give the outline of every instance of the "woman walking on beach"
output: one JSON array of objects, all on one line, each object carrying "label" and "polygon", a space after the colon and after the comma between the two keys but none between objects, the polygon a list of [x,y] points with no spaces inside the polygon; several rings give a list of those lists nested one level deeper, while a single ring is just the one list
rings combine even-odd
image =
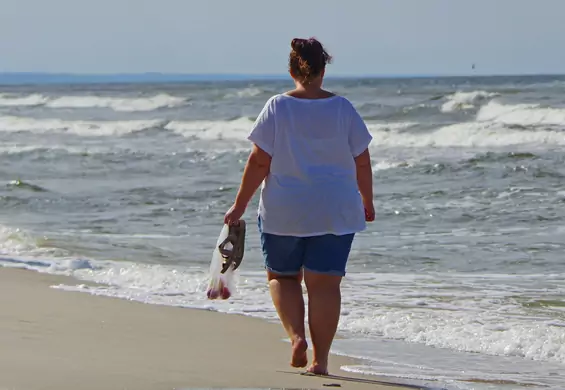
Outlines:
[{"label": "woman walking on beach", "polygon": [[349,101],[322,88],[326,65],[332,59],[318,40],[292,39],[289,61],[289,71],[297,87],[291,91],[271,97],[259,115],[248,138],[254,144],[245,167],[240,187],[234,204],[225,215],[225,223],[233,225],[238,223],[254,193],[262,183],[258,221],[265,264],[272,299],[282,323],[292,342],[291,366],[304,367],[308,364],[305,328],[305,307],[301,284],[303,278],[308,292],[308,319],[313,348],[313,361],[308,371],[315,374],[328,375],[328,356],[339,322],[341,303],[340,286],[355,234],[365,229],[367,221],[374,221],[371,159],[368,148],[372,138],[360,116]]}]

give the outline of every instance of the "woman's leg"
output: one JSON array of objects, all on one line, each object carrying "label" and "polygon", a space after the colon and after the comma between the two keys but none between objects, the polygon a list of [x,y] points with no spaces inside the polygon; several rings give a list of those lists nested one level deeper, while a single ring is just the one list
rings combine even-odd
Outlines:
[{"label": "woman's leg", "polygon": [[344,275],[354,235],[328,235],[309,237],[307,241],[304,257],[304,278],[308,293],[308,319],[313,348],[313,361],[309,371],[316,374],[328,375],[328,362],[331,346],[338,327],[341,309],[341,282]]},{"label": "woman's leg", "polygon": [[305,244],[304,240],[298,237],[275,235],[261,232],[261,221],[259,218],[259,226],[261,234],[261,242],[272,300],[282,324],[292,343],[291,367],[304,367],[308,364],[307,353],[307,344],[305,334],[305,307],[302,289],[302,268]]},{"label": "woman's leg", "polygon": [[281,276],[268,271],[269,286],[273,302],[283,326],[287,333],[292,343],[292,349],[291,366],[296,367],[304,367],[308,364],[307,353],[308,346],[306,341],[304,321],[305,313],[304,302],[301,283],[302,275],[292,276]]},{"label": "woman's leg", "polygon": [[309,371],[317,374],[328,375],[328,360],[331,346],[337,329],[340,316],[341,302],[341,294],[340,290],[341,276],[329,275],[306,271],[304,276],[308,294],[308,319],[311,337],[313,345],[313,361]]}]

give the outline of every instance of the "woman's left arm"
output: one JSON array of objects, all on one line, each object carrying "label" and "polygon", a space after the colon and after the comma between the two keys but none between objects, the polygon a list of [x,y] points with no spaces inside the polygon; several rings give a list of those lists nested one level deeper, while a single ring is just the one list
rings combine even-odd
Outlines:
[{"label": "woman's left arm", "polygon": [[225,224],[235,224],[244,214],[248,204],[258,188],[269,173],[271,162],[271,156],[266,152],[254,144],[243,172],[240,186],[234,204],[226,214],[224,220]]}]

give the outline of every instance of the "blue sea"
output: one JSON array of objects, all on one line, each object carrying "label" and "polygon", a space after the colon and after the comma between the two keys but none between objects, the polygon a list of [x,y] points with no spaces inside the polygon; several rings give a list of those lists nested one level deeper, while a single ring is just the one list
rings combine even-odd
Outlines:
[{"label": "blue sea", "polygon": [[[494,77],[328,79],[325,87],[350,99],[366,121],[372,135],[376,221],[356,237],[343,287],[343,310],[334,352],[361,358],[360,364],[343,369],[410,383],[450,389],[565,389],[565,76],[500,76]],[[208,301],[206,295],[208,268],[225,212],[233,201],[250,147],[245,137],[268,97],[292,88],[290,79],[220,80],[80,83],[67,81],[0,85],[0,265],[74,276],[77,283],[58,288],[145,302],[249,315],[271,321],[277,318],[268,294],[255,222],[257,196],[244,217],[250,222],[244,263],[238,271],[237,292],[227,301]]]}]

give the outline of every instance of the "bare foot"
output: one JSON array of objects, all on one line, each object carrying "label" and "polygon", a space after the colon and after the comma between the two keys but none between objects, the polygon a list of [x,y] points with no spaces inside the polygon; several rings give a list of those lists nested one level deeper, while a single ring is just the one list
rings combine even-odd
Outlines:
[{"label": "bare foot", "polygon": [[306,370],[310,373],[317,375],[327,376],[328,375],[327,364],[325,365],[320,364],[316,362],[315,362]]},{"label": "bare foot", "polygon": [[300,368],[306,366],[308,362],[307,353],[308,345],[305,339],[301,338],[297,338],[292,341],[292,351],[291,366]]}]

